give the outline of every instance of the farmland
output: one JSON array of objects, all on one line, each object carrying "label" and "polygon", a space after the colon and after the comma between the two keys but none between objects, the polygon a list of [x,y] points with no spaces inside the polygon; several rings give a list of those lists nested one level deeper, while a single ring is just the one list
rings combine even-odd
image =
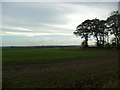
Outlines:
[{"label": "farmland", "polygon": [[84,88],[117,88],[118,86],[118,51],[115,49],[103,49],[89,48],[85,49],[79,48],[54,48],[40,49],[36,49],[32,48],[34,49],[3,49],[2,52],[2,60],[3,68],[2,66],[3,72],[2,70],[3,77],[2,75],[3,81],[3,88],[77,88],[75,87]]}]

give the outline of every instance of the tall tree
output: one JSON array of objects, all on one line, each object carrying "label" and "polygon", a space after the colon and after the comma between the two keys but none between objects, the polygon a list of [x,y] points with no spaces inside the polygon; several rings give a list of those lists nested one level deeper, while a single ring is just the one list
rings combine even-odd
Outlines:
[{"label": "tall tree", "polygon": [[109,30],[111,33],[112,34],[115,36],[116,40],[117,46],[120,46],[120,15],[118,11],[113,11],[110,17],[107,18],[107,22],[108,24]]},{"label": "tall tree", "polygon": [[108,36],[108,32],[107,29],[108,31],[107,26],[106,20],[100,20],[99,25],[99,29],[100,37],[102,37],[101,42],[101,43],[104,48],[105,41],[105,37]]},{"label": "tall tree", "polygon": [[99,24],[100,20],[95,18],[96,19],[92,19],[91,21],[91,25],[92,33],[96,39],[97,43],[97,47],[98,46],[100,45],[98,36],[100,35],[99,30]]},{"label": "tall tree", "polygon": [[99,48],[102,44],[103,47],[105,42],[105,37],[108,35],[106,23],[106,20],[101,20],[94,18],[96,19],[92,19],[91,22],[91,27],[93,34],[93,35],[96,39],[97,43],[97,45]]},{"label": "tall tree", "polygon": [[91,31],[91,20],[85,20],[84,22],[77,26],[75,31],[73,33],[76,35],[81,36],[81,38],[85,38],[85,47],[88,47],[88,39],[90,36],[91,34],[92,36]]}]

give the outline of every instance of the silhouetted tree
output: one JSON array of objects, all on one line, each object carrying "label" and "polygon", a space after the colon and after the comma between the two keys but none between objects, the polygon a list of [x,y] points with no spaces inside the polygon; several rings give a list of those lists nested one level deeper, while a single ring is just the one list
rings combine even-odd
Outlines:
[{"label": "silhouetted tree", "polygon": [[96,19],[92,19],[91,22],[92,35],[96,38],[97,44],[98,47],[100,44],[98,36],[100,35],[99,28],[99,24],[100,20],[95,18]]},{"label": "silhouetted tree", "polygon": [[116,40],[117,47],[118,46],[120,46],[120,15],[118,11],[113,11],[110,17],[107,18],[108,27],[109,27],[110,34],[113,34],[115,36]]},{"label": "silhouetted tree", "polygon": [[75,31],[74,32],[75,35],[81,36],[81,38],[85,38],[85,47],[88,47],[88,39],[90,36],[91,34],[92,36],[91,31],[92,33],[91,28],[91,20],[85,20],[84,22],[77,26]]},{"label": "silhouetted tree", "polygon": [[93,34],[93,36],[96,38],[97,44],[98,47],[102,45],[103,47],[105,42],[105,37],[108,35],[106,23],[106,20],[101,20],[94,18],[96,19],[92,19],[91,21],[92,25],[91,23],[91,27]]},{"label": "silhouetted tree", "polygon": [[108,31],[107,24],[106,20],[101,20],[99,23],[99,31],[100,35],[101,39],[100,37],[101,43],[101,44],[104,48],[104,45],[106,41],[105,42],[105,37],[108,36],[108,32],[107,29]]},{"label": "silhouetted tree", "polygon": [[[106,42],[105,38],[107,37],[107,41],[109,41],[108,38],[109,40],[109,36],[110,34],[115,36],[116,45],[119,46],[120,46],[120,15],[118,11],[113,11],[110,17],[107,18],[107,20],[101,20],[94,18],[96,19],[88,20],[90,19],[86,20],[76,27],[76,30],[74,32],[75,35],[82,36],[80,37],[85,39],[84,42],[84,46],[87,47],[88,47],[88,39],[92,34],[96,39],[98,48],[99,46],[103,46],[103,48]],[[109,42],[106,43],[109,44]]]}]

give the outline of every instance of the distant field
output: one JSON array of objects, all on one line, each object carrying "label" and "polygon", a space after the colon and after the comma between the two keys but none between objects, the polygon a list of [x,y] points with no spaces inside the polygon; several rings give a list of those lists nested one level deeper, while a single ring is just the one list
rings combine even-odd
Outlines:
[{"label": "distant field", "polygon": [[3,71],[3,88],[50,88],[54,88],[58,87],[60,88],[73,87],[71,88],[78,87],[83,87],[81,88],[88,87],[107,87],[109,88],[114,87],[114,88],[118,87],[117,80],[118,66],[118,54],[117,50],[111,49],[97,49],[93,48],[89,49],[71,48],[49,48],[45,49],[14,49],[4,50],[2,51]]}]

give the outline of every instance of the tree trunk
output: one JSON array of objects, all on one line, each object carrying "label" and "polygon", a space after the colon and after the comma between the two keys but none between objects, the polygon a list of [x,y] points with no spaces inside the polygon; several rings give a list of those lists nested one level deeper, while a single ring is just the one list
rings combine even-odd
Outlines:
[{"label": "tree trunk", "polygon": [[103,37],[102,44],[104,48],[104,40],[105,42],[104,38],[104,34],[103,33]]},{"label": "tree trunk", "polygon": [[85,38],[85,47],[88,47],[88,35],[86,35]]},{"label": "tree trunk", "polygon": [[100,43],[101,45],[102,38],[100,34]]},{"label": "tree trunk", "polygon": [[120,46],[120,44],[119,41],[120,43],[119,39],[120,41],[119,36],[116,37],[117,41],[117,48],[119,48]]},{"label": "tree trunk", "polygon": [[97,47],[99,47],[99,41],[97,35],[94,37],[96,37],[97,43]]}]

